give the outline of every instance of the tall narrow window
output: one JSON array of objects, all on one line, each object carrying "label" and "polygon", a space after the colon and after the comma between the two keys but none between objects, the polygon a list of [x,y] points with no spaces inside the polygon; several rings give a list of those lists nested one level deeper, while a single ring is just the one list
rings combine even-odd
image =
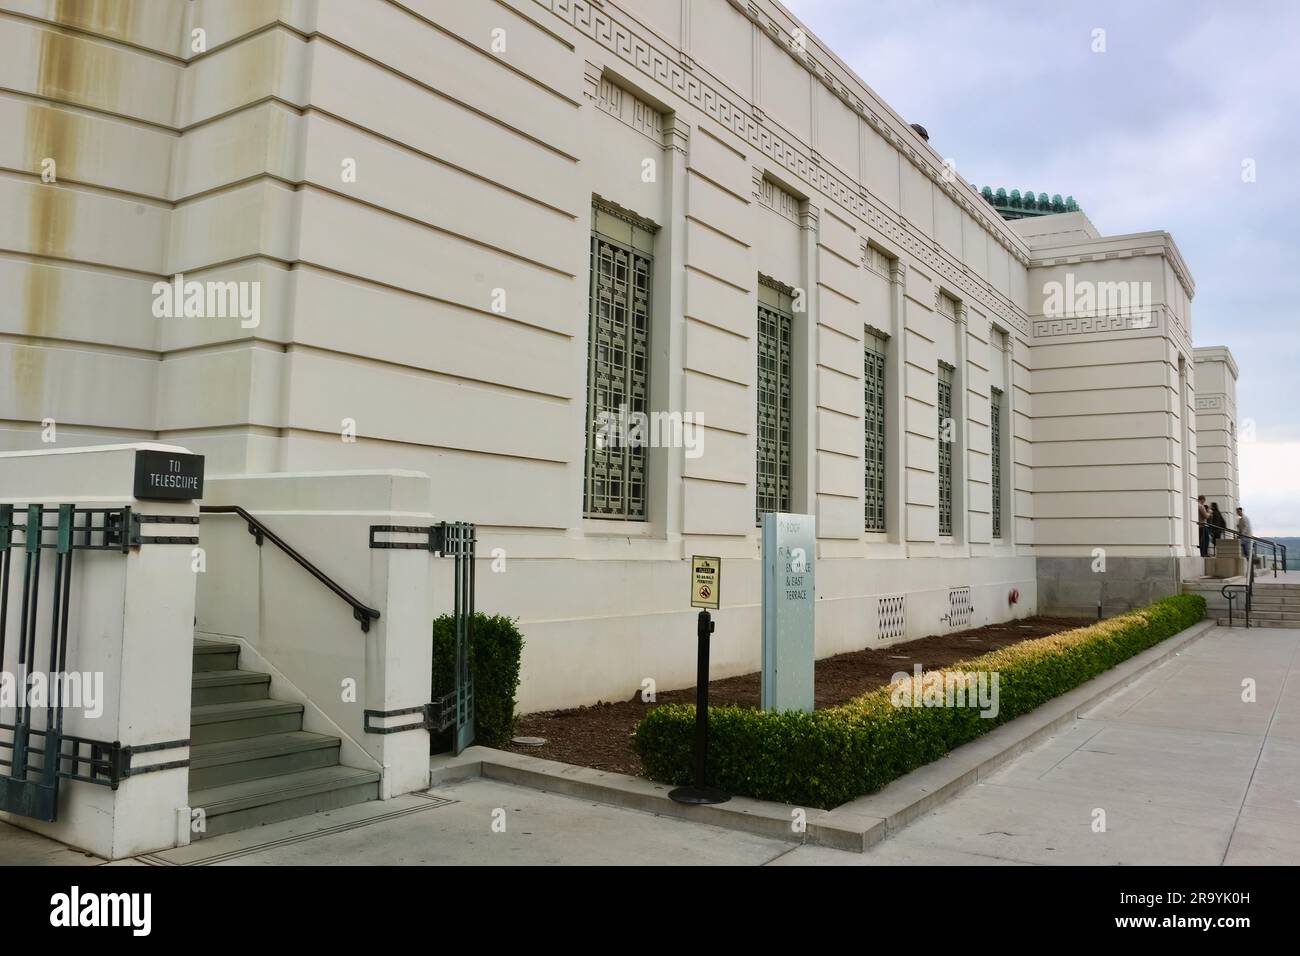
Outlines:
[{"label": "tall narrow window", "polygon": [[1002,536],[1002,418],[1003,394],[1001,390],[994,388],[991,392],[990,408],[991,428],[991,476],[992,516],[992,537],[999,540]]},{"label": "tall narrow window", "polygon": [[756,477],[756,523],[760,524],[764,512],[786,512],[790,510],[791,448],[791,382],[792,299],[787,291],[762,282],[759,287],[759,300],[757,326],[757,450]]},{"label": "tall narrow window", "polygon": [[953,419],[952,400],[953,367],[940,362],[938,376],[938,487],[939,535],[950,537],[953,533],[953,463],[952,446],[955,436],[955,423]]},{"label": "tall narrow window", "polygon": [[646,520],[646,446],[627,440],[633,417],[648,413],[648,352],[653,236],[653,226],[612,207],[599,204],[593,208],[593,230],[590,247],[589,336],[584,514],[591,518]]},{"label": "tall narrow window", "polygon": [[877,532],[886,530],[886,416],[885,397],[886,341],[885,336],[868,331],[865,336],[864,355],[864,530]]}]

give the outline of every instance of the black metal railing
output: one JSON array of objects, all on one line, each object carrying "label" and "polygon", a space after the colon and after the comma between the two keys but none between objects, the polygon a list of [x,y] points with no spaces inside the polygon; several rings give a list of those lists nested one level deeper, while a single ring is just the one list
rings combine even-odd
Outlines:
[{"label": "black metal railing", "polygon": [[[1220,592],[1228,601],[1229,616],[1228,620],[1229,626],[1233,626],[1233,613],[1234,603],[1238,595],[1244,596],[1244,627],[1250,629],[1256,571],[1255,550],[1261,539],[1255,539],[1250,536],[1239,536],[1250,541],[1247,547],[1246,556],[1248,561],[1247,580],[1245,584],[1229,584],[1222,587]],[[1274,550],[1274,577],[1277,577],[1277,554]],[[1282,551],[1283,570],[1285,570],[1285,546],[1280,546]]]},{"label": "black metal railing", "polygon": [[[69,503],[55,505],[2,503],[0,507],[0,663],[4,660],[10,634],[11,584],[17,585],[13,609],[17,627],[13,658],[18,672],[12,675],[15,697],[13,722],[0,721],[0,810],[51,822],[57,819],[60,780],[69,779],[116,788],[126,776],[188,766],[188,757],[141,768],[131,767],[131,754],[189,747],[188,739],[132,746],[78,736],[64,731],[65,711],[75,703],[68,699],[68,660],[74,572],[79,552],[90,551],[125,555],[142,546],[160,544],[198,544],[193,536],[148,536],[141,533],[143,524],[195,524],[198,519],[191,515],[154,515],[137,513],[130,506],[85,508]],[[52,587],[43,587],[42,565],[53,575]],[[45,687],[43,704],[36,690]],[[41,633],[48,619],[48,639]]]},{"label": "black metal railing", "polygon": [[1238,597],[1243,597],[1244,624],[1245,628],[1250,628],[1250,616],[1253,597],[1253,587],[1254,579],[1252,566],[1247,584],[1226,584],[1221,589],[1221,593],[1228,603],[1228,627],[1234,626],[1234,614],[1235,602]]},{"label": "black metal railing", "polygon": [[366,605],[350,593],[275,533],[260,520],[239,505],[221,505],[217,506],[200,506],[200,514],[235,514],[247,523],[249,532],[255,539],[257,546],[261,547],[265,540],[269,540],[285,554],[351,607],[354,619],[359,622],[362,632],[369,632],[371,621],[380,619],[380,611]]},{"label": "black metal railing", "polygon": [[[369,547],[373,549],[424,550],[454,559],[453,610],[455,653],[454,687],[450,692],[422,705],[390,711],[366,710],[365,715],[367,733],[391,733],[423,728],[432,732],[451,731],[452,752],[457,755],[473,743],[475,735],[475,700],[473,675],[470,664],[475,606],[476,525],[464,522],[442,522],[429,526],[374,525],[370,527]],[[419,714],[420,720],[393,727],[380,727],[373,720]],[[409,539],[395,540],[391,535],[406,535]]]},{"label": "black metal railing", "polygon": [[1217,537],[1230,536],[1241,541],[1252,542],[1248,550],[1242,552],[1244,556],[1248,556],[1253,569],[1255,561],[1255,553],[1257,549],[1262,550],[1266,546],[1271,553],[1273,577],[1277,577],[1279,569],[1285,571],[1287,566],[1287,546],[1274,540],[1240,533],[1234,529],[1197,522],[1197,528],[1208,528],[1212,535],[1211,544],[1217,543]]}]

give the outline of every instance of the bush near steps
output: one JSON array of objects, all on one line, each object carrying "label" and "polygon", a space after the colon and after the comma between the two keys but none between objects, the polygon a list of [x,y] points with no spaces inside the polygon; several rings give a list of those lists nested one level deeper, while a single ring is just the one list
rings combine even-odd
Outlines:
[{"label": "bush near steps", "polygon": [[[1015,644],[941,669],[939,673],[996,672],[999,676],[998,716],[982,718],[978,707],[895,707],[891,702],[892,685],[874,690],[843,704],[810,713],[794,711],[780,713],[730,706],[709,710],[709,783],[730,793],[826,810],[868,793],[1064,693],[1203,619],[1206,601],[1198,595],[1182,594],[1089,626]],[[675,785],[692,783],[695,707],[670,703],[653,709],[636,728],[633,744],[651,778]]]},{"label": "bush near steps", "polygon": [[[508,743],[514,733],[516,694],[519,682],[522,650],[525,642],[515,620],[502,615],[492,615],[476,612],[472,617],[469,665],[474,687],[475,744],[499,748]],[[434,700],[455,688],[455,618],[448,614],[434,619],[432,629],[433,650],[432,683]],[[435,753],[450,749],[450,731],[434,735],[430,751]]]}]

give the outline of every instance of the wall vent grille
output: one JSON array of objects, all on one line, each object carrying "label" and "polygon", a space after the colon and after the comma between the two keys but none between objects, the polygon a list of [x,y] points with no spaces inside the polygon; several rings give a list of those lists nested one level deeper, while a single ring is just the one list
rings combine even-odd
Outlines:
[{"label": "wall vent grille", "polygon": [[963,628],[968,626],[971,622],[973,617],[973,606],[970,587],[950,589],[948,601],[949,605],[948,624],[951,629]]},{"label": "wall vent grille", "polygon": [[891,640],[900,639],[906,636],[906,611],[904,595],[878,597],[878,613],[877,640]]}]

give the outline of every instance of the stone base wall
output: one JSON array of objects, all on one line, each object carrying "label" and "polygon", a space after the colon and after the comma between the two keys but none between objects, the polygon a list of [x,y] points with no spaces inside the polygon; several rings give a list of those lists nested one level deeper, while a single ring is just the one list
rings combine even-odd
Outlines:
[{"label": "stone base wall", "polygon": [[1146,605],[1163,597],[1180,592],[1184,575],[1183,558],[1168,557],[1107,557],[1104,572],[1093,571],[1094,559],[1090,557],[1038,557],[1036,567],[1039,613],[1064,616],[1096,616],[1099,602],[1105,617]]}]

